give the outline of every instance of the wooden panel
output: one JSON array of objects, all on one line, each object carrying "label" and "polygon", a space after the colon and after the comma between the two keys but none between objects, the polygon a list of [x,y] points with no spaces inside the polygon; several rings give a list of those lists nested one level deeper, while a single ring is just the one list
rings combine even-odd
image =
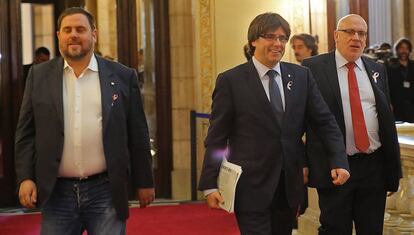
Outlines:
[{"label": "wooden panel", "polygon": [[334,32],[336,29],[336,23],[337,25],[336,19],[337,15],[336,14],[336,5],[335,0],[327,0],[327,19],[328,41],[328,51],[334,50],[335,46],[334,37]]},{"label": "wooden panel", "polygon": [[169,18],[168,1],[160,0],[154,0],[154,7],[155,49],[155,66],[156,86],[157,130],[158,154],[158,168],[155,172],[157,187],[156,189],[158,197],[169,198],[171,197],[171,181],[172,159],[172,117],[170,63],[170,52],[169,29]]},{"label": "wooden panel", "polygon": [[14,1],[0,1],[0,27],[2,31],[0,34],[0,52],[1,56],[0,71],[0,156],[1,165],[0,174],[0,186],[1,190],[0,197],[0,207],[9,206],[13,206],[17,204],[17,197],[15,193],[16,186],[15,181],[14,156],[14,133],[17,121],[18,110],[20,106],[22,91],[22,74],[21,51],[20,10],[20,0]]},{"label": "wooden panel", "polygon": [[135,69],[138,63],[137,34],[136,4],[136,0],[117,0],[117,21],[118,59],[119,62],[127,66]]}]

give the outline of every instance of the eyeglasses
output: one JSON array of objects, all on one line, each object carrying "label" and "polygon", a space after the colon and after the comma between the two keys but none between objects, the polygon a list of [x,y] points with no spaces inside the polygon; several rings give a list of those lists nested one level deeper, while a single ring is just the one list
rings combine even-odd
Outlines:
[{"label": "eyeglasses", "polygon": [[362,38],[362,37],[366,37],[367,36],[367,32],[363,31],[358,31],[351,29],[340,29],[336,30],[339,31],[344,32],[350,36],[355,36],[353,35],[358,34],[358,36]]},{"label": "eyeglasses", "polygon": [[269,41],[275,41],[279,40],[279,42],[284,44],[287,43],[289,38],[285,35],[279,35],[269,33],[265,34],[259,36]]}]

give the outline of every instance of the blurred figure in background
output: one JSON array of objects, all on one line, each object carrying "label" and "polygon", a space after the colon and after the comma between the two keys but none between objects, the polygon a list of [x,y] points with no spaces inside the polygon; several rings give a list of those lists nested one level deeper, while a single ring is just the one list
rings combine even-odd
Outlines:
[{"label": "blurred figure in background", "polygon": [[409,39],[405,38],[401,38],[396,42],[394,46],[396,58],[391,59],[387,67],[387,71],[389,79],[390,95],[392,105],[396,121],[414,122],[414,61],[409,58],[412,51],[412,44]]},{"label": "blurred figure in background", "polygon": [[49,60],[50,58],[50,51],[45,47],[40,47],[35,50],[33,62],[30,64],[23,65],[23,73],[24,71],[23,78],[25,82],[29,71],[33,64],[38,64]]},{"label": "blurred figure in background", "polygon": [[303,59],[313,56],[317,55],[318,53],[318,48],[317,41],[312,35],[306,34],[301,34],[295,35],[291,38],[290,42],[294,51],[296,59],[299,63],[302,63]]}]

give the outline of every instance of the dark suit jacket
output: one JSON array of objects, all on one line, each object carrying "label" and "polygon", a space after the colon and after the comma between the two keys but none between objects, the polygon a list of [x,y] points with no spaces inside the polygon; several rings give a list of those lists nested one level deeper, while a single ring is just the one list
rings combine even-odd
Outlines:
[{"label": "dark suit jacket", "polygon": [[[282,126],[278,125],[273,111],[253,62],[249,61],[225,72],[218,76],[213,96],[212,110],[208,135],[205,141],[206,151],[198,190],[217,188],[217,180],[221,159],[215,155],[215,151],[228,145],[230,150],[229,161],[241,166],[243,171],[237,187],[236,196],[236,210],[255,211],[262,211],[270,205],[279,181],[282,168],[285,174],[286,195],[292,208],[297,207],[303,197],[303,176],[301,160],[304,156],[305,150],[303,142],[301,138],[307,125],[313,125],[323,139],[330,154],[327,158],[332,168],[342,168],[349,169],[341,133],[333,117],[320,94],[309,70],[304,67],[288,63],[281,62],[281,70],[284,89],[285,103],[285,111]],[[291,83],[291,89],[287,88],[287,83]],[[331,172],[328,168],[327,173]]]},{"label": "dark suit jacket", "polygon": [[[400,179],[402,175],[401,168],[399,147],[394,119],[390,107],[387,76],[384,66],[373,61],[365,57],[361,57],[364,64],[374,92],[378,116],[380,141],[381,141],[385,167],[385,176],[386,189],[389,191],[397,191]],[[310,68],[322,95],[334,115],[343,135],[343,141],[345,144],[345,122],[335,59],[335,52],[321,55],[304,60],[303,65]],[[329,179],[330,175],[324,172],[328,169],[328,164],[325,159],[328,154],[323,148],[323,143],[319,137],[310,129],[307,133],[307,150],[308,162],[310,170],[309,181],[309,186],[318,188],[331,187],[332,185]],[[372,74],[379,72],[379,76],[375,81]]]},{"label": "dark suit jacket", "polygon": [[[97,56],[102,101],[103,146],[113,201],[119,217],[123,219],[128,218],[128,185],[130,175],[134,188],[144,188],[153,187],[153,179],[148,131],[147,125],[141,102],[135,70]],[[38,205],[42,206],[46,202],[54,188],[62,155],[64,139],[63,100],[62,92],[63,76],[63,59],[60,57],[38,65],[34,65],[29,73],[19,118],[16,134],[15,151],[15,157],[18,185],[25,179],[31,179],[36,182],[38,190]],[[112,94],[117,94],[118,98],[112,107]]]}]

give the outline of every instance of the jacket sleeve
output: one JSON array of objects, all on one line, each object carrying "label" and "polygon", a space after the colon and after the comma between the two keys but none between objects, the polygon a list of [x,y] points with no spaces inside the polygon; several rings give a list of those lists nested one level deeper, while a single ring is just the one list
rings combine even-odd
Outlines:
[{"label": "jacket sleeve", "polygon": [[33,77],[33,66],[29,72],[28,78],[27,79],[22,103],[20,111],[15,137],[15,166],[17,178],[17,185],[19,186],[22,181],[26,179],[31,179],[35,182],[35,132],[34,117],[32,101]]},{"label": "jacket sleeve", "polygon": [[205,148],[206,148],[198,190],[203,190],[217,188],[217,179],[220,167],[223,157],[221,153],[227,146],[228,137],[231,130],[233,118],[234,118],[232,96],[228,78],[222,74],[218,76],[212,99],[212,110],[210,120],[210,124],[207,136],[205,140]]},{"label": "jacket sleeve", "polygon": [[128,146],[130,154],[130,158],[132,169],[131,174],[134,188],[150,188],[154,187],[154,183],[152,165],[152,158],[150,150],[150,142],[147,123],[141,99],[141,95],[139,89],[137,81],[137,76],[135,70],[132,70],[130,77],[130,91],[128,117]]},{"label": "jacket sleeve", "polygon": [[342,134],[333,114],[330,112],[329,108],[325,102],[309,69],[307,69],[308,77],[308,92],[307,115],[307,121],[310,126],[316,133],[320,138],[326,149],[328,151],[329,163],[331,169],[337,168],[341,168],[349,170],[349,166]]}]

